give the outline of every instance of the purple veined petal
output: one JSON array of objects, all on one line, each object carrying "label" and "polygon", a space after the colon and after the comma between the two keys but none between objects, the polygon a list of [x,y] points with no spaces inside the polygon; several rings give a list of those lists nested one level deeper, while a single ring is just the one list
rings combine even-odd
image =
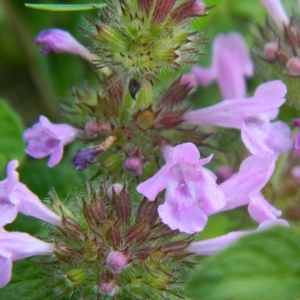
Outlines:
[{"label": "purple veined petal", "polygon": [[173,155],[173,163],[182,163],[193,164],[199,162],[200,156],[199,150],[197,148],[193,143],[186,143],[178,145],[174,148]]},{"label": "purple veined petal", "polygon": [[62,141],[64,145],[65,144],[72,142],[81,131],[73,127],[66,124],[52,124],[46,117],[42,116],[40,116],[39,120],[42,126],[44,134],[45,133],[46,133],[53,138]]},{"label": "purple veined petal", "polygon": [[274,226],[278,226],[289,227],[288,222],[282,219],[275,219],[273,220],[267,220],[260,224],[256,230],[240,231],[235,232],[231,232],[222,236],[202,241],[193,242],[187,247],[186,251],[191,253],[195,253],[197,255],[213,255],[225,249],[236,242],[241,238],[247,235],[254,234],[257,232],[266,230],[271,228]]},{"label": "purple veined petal", "polygon": [[184,120],[183,124],[192,125],[208,125],[241,129],[245,118],[255,116],[279,107],[285,102],[285,98],[283,98],[286,92],[286,87],[280,80],[274,80],[260,85],[256,90],[255,95],[251,98],[245,99],[225,100],[218,104],[205,108],[193,111],[186,112],[183,116]]},{"label": "purple veined petal", "polygon": [[1,273],[0,280],[0,289],[2,288],[7,284],[8,284],[11,278],[12,272],[12,262],[10,258],[2,256],[0,252],[0,275]]},{"label": "purple veined petal", "polygon": [[218,211],[224,207],[226,203],[226,200],[224,195],[220,188],[216,183],[216,177],[209,169],[201,168],[201,180],[199,177],[197,188],[198,196],[202,204],[202,208],[204,212],[208,215],[212,214]]},{"label": "purple veined petal", "polygon": [[54,147],[47,165],[50,167],[52,167],[59,163],[62,158],[63,154],[63,145],[62,143],[58,143],[56,147]]},{"label": "purple veined petal", "polygon": [[260,152],[256,154],[251,156],[250,156],[244,160],[240,167],[239,172],[233,175],[227,180],[220,185],[220,190],[224,193],[226,201],[226,206],[219,211],[224,211],[248,204],[251,200],[250,196],[258,193],[262,189],[269,179],[274,171],[275,163],[274,155],[269,152]]},{"label": "purple veined petal", "polygon": [[254,154],[260,151],[271,151],[276,157],[279,155],[288,151],[292,148],[293,144],[293,140],[292,136],[291,131],[288,125],[281,121],[270,123],[267,121],[257,117],[251,118],[246,118],[242,128],[242,139],[244,143],[250,152]]},{"label": "purple veined petal", "polygon": [[284,27],[284,25],[288,25],[289,21],[289,19],[284,9],[280,0],[261,0],[262,3],[266,8],[268,12],[271,16],[273,20],[276,24],[279,29],[283,31]]},{"label": "purple veined petal", "polygon": [[180,193],[178,194],[171,192],[167,188],[166,196],[166,200],[164,204],[158,206],[158,213],[163,222],[167,225],[173,230],[177,229],[182,232],[185,232],[191,234],[202,231],[206,225],[208,217],[203,211],[196,201],[187,197]]},{"label": "purple veined petal", "polygon": [[248,208],[249,213],[254,220],[259,223],[270,220],[277,219],[282,213],[274,207],[260,194],[257,194],[253,196],[252,195]]},{"label": "purple veined petal", "polygon": [[8,232],[2,231],[0,234],[0,255],[3,253],[10,253],[12,261],[17,260],[37,255],[52,255],[54,250],[53,245],[33,237],[26,233],[16,232]]},{"label": "purple veined petal", "polygon": [[63,154],[63,146],[74,141],[77,137],[82,131],[66,124],[52,124],[45,116],[40,116],[38,124],[33,125],[33,127],[26,130],[24,134],[24,140],[28,142],[28,146],[25,151],[31,156],[37,158],[41,158],[46,156],[51,155],[48,166],[52,167],[58,163],[61,159]]},{"label": "purple veined petal", "polygon": [[158,193],[165,189],[167,185],[169,174],[172,167],[171,163],[170,165],[168,164],[169,165],[164,165],[155,175],[143,182],[139,184],[136,188],[138,192],[142,194],[146,197],[151,201],[154,201]]},{"label": "purple veined petal", "polygon": [[44,54],[48,54],[52,51],[59,53],[68,53],[80,56],[89,61],[98,60],[98,57],[94,54],[93,54],[85,47],[81,44],[72,36],[71,36],[69,32],[59,29],[49,29],[43,31],[37,36],[36,41],[36,45],[45,45],[41,52]]}]

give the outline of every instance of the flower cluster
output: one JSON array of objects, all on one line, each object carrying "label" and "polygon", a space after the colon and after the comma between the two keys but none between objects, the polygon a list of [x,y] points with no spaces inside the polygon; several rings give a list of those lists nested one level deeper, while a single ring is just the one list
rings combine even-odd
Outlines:
[{"label": "flower cluster", "polygon": [[[50,156],[48,166],[55,167],[63,158],[64,146],[78,140],[69,167],[89,177],[85,185],[85,192],[74,191],[68,205],[54,193],[50,195],[51,210],[18,179],[17,161],[11,161],[7,168],[7,179],[0,182],[0,272],[0,289],[11,280],[12,261],[38,255],[46,256],[38,262],[47,265],[46,275],[51,279],[50,287],[58,298],[75,296],[79,299],[178,299],[184,297],[183,286],[192,264],[198,264],[197,256],[212,255],[224,249],[242,237],[277,225],[289,227],[289,223],[279,217],[283,214],[273,203],[267,189],[277,190],[278,166],[283,154],[300,155],[300,133],[293,134],[289,125],[278,118],[281,108],[286,105],[287,87],[280,79],[261,82],[250,97],[247,89],[247,79],[254,75],[255,69],[247,44],[241,35],[235,32],[218,35],[212,43],[212,60],[209,67],[196,66],[156,92],[157,77],[163,69],[177,70],[186,64],[196,64],[200,46],[206,43],[190,25],[195,18],[208,15],[208,9],[202,1],[194,0],[179,1],[171,0],[107,0],[103,9],[96,9],[96,19],[87,18],[89,25],[84,31],[94,42],[90,50],[81,44],[67,32],[59,29],[43,30],[36,39],[36,45],[43,45],[42,54],[65,52],[80,56],[89,62],[97,73],[99,87],[71,88],[72,100],[65,102],[64,108],[70,124],[53,124],[44,116],[40,116],[39,122],[24,132],[23,138],[29,144],[25,150],[28,155],[35,158]],[[289,20],[279,2],[262,1],[275,21],[277,31],[269,24],[260,32],[265,41],[263,59],[278,63],[291,76],[299,76],[298,40],[293,19]],[[204,231],[211,216],[246,206],[251,220],[257,223],[257,229],[233,231],[219,237],[199,241],[197,233]],[[6,231],[3,227],[14,221],[18,213],[29,215],[46,223],[42,240],[24,233]],[[194,106],[193,100],[197,97],[199,89],[210,86],[215,81],[222,96],[210,106],[199,108]],[[235,129],[242,144],[228,154],[221,146],[221,129]],[[300,127],[299,119],[294,119],[294,127]],[[289,165],[283,172],[290,172],[293,166]],[[282,34],[286,39],[286,45],[282,46]]]}]

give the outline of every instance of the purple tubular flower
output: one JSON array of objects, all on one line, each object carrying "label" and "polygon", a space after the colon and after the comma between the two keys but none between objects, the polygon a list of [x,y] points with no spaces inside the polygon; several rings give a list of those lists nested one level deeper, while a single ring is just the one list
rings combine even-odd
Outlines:
[{"label": "purple tubular flower", "polygon": [[40,115],[39,122],[40,123],[36,123],[32,128],[27,129],[24,133],[23,137],[26,142],[28,142],[28,146],[25,151],[31,156],[35,158],[42,158],[51,155],[47,166],[52,167],[59,163],[62,157],[63,153],[63,146],[74,141],[81,131],[68,125],[64,124],[53,124],[45,117]]},{"label": "purple tubular flower", "polygon": [[278,109],[285,101],[286,87],[280,80],[275,80],[260,85],[256,90],[253,97],[245,99],[225,100],[218,104],[205,108],[188,112],[183,115],[185,122],[182,124],[193,125],[209,125],[232,128],[241,129],[242,140],[250,152],[254,154],[262,150],[267,150],[271,152],[276,156],[291,149],[293,142],[290,129],[285,123],[280,121],[272,123],[269,121],[277,117]]},{"label": "purple tubular flower", "polygon": [[219,210],[225,206],[225,197],[216,183],[216,176],[209,170],[201,167],[212,159],[212,156],[200,160],[200,154],[196,146],[191,143],[185,143],[174,147],[164,147],[162,151],[167,163],[152,177],[137,186],[137,191],[145,196],[151,201],[155,200],[158,193],[166,189],[165,203],[158,207],[158,212],[163,222],[169,226],[173,230],[178,229],[183,232],[192,234],[202,230],[205,226],[209,215]]},{"label": "purple tubular flower", "polygon": [[283,31],[284,27],[284,25],[288,25],[289,21],[289,19],[284,9],[280,0],[261,0],[262,4],[264,5],[268,12],[271,16],[276,25],[279,29]]},{"label": "purple tubular flower", "polygon": [[266,230],[274,226],[280,226],[289,227],[288,222],[282,219],[272,220],[266,221],[259,225],[256,230],[242,231],[232,232],[219,237],[214,238],[202,241],[196,242],[191,243],[186,250],[189,252],[194,253],[198,255],[213,255],[228,247],[238,241],[241,237],[261,231]]},{"label": "purple tubular flower", "polygon": [[8,164],[7,169],[7,179],[0,182],[0,230],[5,225],[12,222],[16,217],[17,213],[20,212],[26,215],[32,216],[39,219],[54,225],[60,224],[60,217],[53,212],[44,205],[37,196],[30,191],[26,186],[19,181],[19,173],[15,170],[18,166],[18,161],[14,160]]},{"label": "purple tubular flower", "polygon": [[50,29],[40,32],[35,41],[37,45],[45,45],[41,52],[44,54],[48,54],[52,51],[59,53],[68,53],[80,56],[89,61],[96,60],[99,58],[93,54],[66,31],[59,29]]},{"label": "purple tubular flower", "polygon": [[295,137],[295,150],[296,154],[300,156],[300,132],[298,132]]},{"label": "purple tubular flower", "polygon": [[260,193],[261,189],[265,186],[274,171],[275,163],[275,158],[273,154],[267,151],[262,151],[245,159],[241,164],[239,172],[231,176],[231,177],[219,186],[225,196],[226,204],[219,212],[233,209],[240,206],[247,205],[249,213],[253,219],[259,223],[269,220],[275,219],[282,214],[281,212],[268,203]]},{"label": "purple tubular flower", "polygon": [[228,99],[241,98],[246,96],[246,85],[245,76],[249,77],[253,75],[253,65],[248,48],[242,36],[237,33],[229,33],[231,34],[217,36],[213,44],[213,57],[211,66],[208,68],[194,67],[192,71],[201,85],[206,86],[215,80],[217,81],[222,94],[223,98]]},{"label": "purple tubular flower", "polygon": [[184,119],[184,124],[191,125],[209,125],[241,129],[245,118],[255,116],[263,113],[272,111],[280,107],[285,101],[286,87],[279,79],[261,84],[256,90],[253,97],[231,100],[225,100],[215,105],[205,108],[187,112],[183,115]]},{"label": "purple tubular flower", "polygon": [[37,255],[51,255],[53,252],[53,246],[50,244],[33,237],[25,233],[15,232],[7,232],[0,229],[0,287],[1,288],[3,287],[10,281],[12,272],[12,263],[13,261]]}]

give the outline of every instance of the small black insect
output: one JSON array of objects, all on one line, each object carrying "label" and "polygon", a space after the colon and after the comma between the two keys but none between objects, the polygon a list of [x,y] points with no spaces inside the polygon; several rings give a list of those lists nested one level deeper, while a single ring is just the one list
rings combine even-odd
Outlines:
[{"label": "small black insect", "polygon": [[136,100],[136,97],[139,92],[141,88],[141,84],[139,80],[135,78],[131,78],[129,82],[129,91],[131,96],[133,100]]}]

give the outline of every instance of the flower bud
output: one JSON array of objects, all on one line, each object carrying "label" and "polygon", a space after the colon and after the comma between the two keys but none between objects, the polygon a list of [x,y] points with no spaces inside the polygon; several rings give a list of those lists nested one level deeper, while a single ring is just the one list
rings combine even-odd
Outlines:
[{"label": "flower bud", "polygon": [[271,62],[276,61],[276,51],[278,51],[278,44],[275,42],[268,42],[264,47],[264,55],[265,59],[266,59]]},{"label": "flower bud", "polygon": [[129,157],[126,158],[123,166],[124,170],[129,172],[133,172],[135,175],[140,176],[142,175],[142,169],[146,158],[144,152],[141,148],[136,148],[130,153]]},{"label": "flower bud", "polygon": [[290,58],[286,64],[286,66],[290,74],[290,75],[295,76],[299,76],[300,74],[300,58],[296,57],[291,57],[293,58]]},{"label": "flower bud", "polygon": [[132,260],[131,256],[123,252],[119,251],[112,251],[108,256],[106,262],[106,264],[111,272],[114,274],[118,274],[128,267]]}]

